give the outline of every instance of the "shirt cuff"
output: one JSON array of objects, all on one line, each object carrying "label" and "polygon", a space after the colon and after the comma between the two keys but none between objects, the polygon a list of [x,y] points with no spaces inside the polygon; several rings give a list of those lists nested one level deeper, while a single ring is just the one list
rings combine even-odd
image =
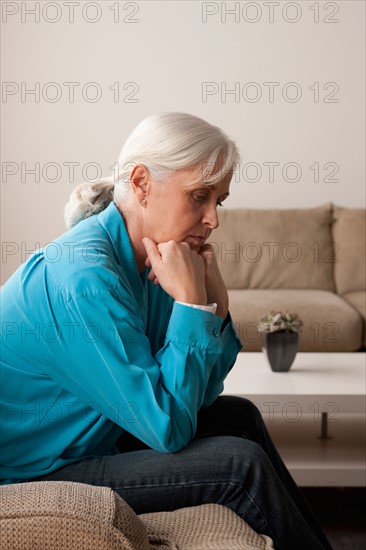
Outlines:
[{"label": "shirt cuff", "polygon": [[197,309],[198,309],[209,312],[215,314],[216,312],[217,307],[217,303],[212,303],[205,306],[206,305],[198,305],[181,302],[177,301],[176,303]]}]

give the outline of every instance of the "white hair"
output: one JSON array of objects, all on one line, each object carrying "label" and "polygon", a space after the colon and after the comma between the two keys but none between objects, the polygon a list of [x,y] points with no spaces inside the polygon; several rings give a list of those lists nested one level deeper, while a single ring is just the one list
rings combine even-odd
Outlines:
[{"label": "white hair", "polygon": [[80,184],[75,188],[65,209],[65,222],[69,229],[80,221],[105,209],[112,200],[118,205],[127,198],[130,190],[130,174],[135,164],[142,164],[147,168],[153,180],[159,182],[165,181],[176,170],[193,169],[195,175],[191,184],[201,181],[208,185],[215,184],[234,171],[235,165],[240,159],[236,144],[219,128],[194,115],[178,112],[168,112],[149,116],[139,123],[127,139],[118,158],[118,176],[107,178],[94,182]]}]

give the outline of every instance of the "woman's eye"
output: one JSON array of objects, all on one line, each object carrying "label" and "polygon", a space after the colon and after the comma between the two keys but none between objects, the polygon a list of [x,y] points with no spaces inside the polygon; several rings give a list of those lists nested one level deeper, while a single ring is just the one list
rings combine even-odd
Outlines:
[{"label": "woman's eye", "polygon": [[[206,200],[207,199],[207,195],[199,194],[194,194],[193,196],[194,200],[199,201],[197,202],[202,202]],[[217,204],[217,206],[223,206],[223,203],[220,201],[218,201]]]}]

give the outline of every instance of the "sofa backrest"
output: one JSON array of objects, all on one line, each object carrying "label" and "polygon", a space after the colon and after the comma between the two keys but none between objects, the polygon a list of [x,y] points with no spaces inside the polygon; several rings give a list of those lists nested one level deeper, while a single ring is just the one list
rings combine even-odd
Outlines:
[{"label": "sofa backrest", "polygon": [[330,203],[319,207],[306,209],[225,209],[219,210],[220,227],[211,234],[209,241],[213,246],[225,284],[230,289],[263,289],[267,288],[335,290],[333,273],[334,267],[334,250],[331,231],[332,206]]},{"label": "sofa backrest", "polygon": [[333,212],[333,216],[332,233],[336,248],[336,259],[334,275],[336,288],[337,293],[343,295],[352,292],[362,291],[366,289],[366,209],[347,208],[334,205]]}]

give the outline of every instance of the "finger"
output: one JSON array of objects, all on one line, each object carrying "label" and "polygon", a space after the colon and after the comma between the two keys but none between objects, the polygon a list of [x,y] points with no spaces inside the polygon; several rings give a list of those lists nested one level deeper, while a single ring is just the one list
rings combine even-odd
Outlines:
[{"label": "finger", "polygon": [[161,261],[161,256],[155,242],[151,239],[147,237],[143,237],[142,241],[145,247],[145,249],[147,253],[152,266],[156,264]]},{"label": "finger", "polygon": [[202,246],[199,252],[199,253],[203,258],[205,260],[205,264],[207,262],[213,261],[215,259],[215,255],[213,247],[209,244],[206,244]]},{"label": "finger", "polygon": [[204,254],[202,253],[209,254],[214,254],[214,250],[212,245],[207,243],[200,248],[200,254]]},{"label": "finger", "polygon": [[148,256],[145,261],[145,266],[147,267],[151,267],[151,262]]},{"label": "finger", "polygon": [[153,269],[151,269],[147,277],[149,281],[156,283],[154,284],[160,284],[155,282],[158,280],[155,274]]},{"label": "finger", "polygon": [[160,284],[158,278],[156,277],[154,281],[155,286],[156,285],[159,285]]},{"label": "finger", "polygon": [[148,280],[153,281],[156,277],[156,276],[153,269],[151,269],[148,275]]}]

